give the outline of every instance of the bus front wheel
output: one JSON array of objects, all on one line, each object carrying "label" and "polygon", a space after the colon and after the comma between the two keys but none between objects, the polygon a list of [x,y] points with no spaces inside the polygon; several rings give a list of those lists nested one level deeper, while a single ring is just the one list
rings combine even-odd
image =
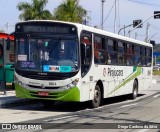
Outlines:
[{"label": "bus front wheel", "polygon": [[96,85],[94,91],[94,97],[92,101],[91,102],[91,106],[92,108],[96,108],[100,106],[101,102],[101,98],[102,100],[101,96],[102,96],[100,87],[98,86],[100,85]]}]

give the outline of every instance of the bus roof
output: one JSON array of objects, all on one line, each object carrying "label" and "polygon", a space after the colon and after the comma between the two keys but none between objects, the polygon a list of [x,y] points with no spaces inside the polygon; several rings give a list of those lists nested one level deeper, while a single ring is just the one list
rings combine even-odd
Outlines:
[{"label": "bus roof", "polygon": [[48,20],[30,20],[28,21],[20,22],[16,24],[16,25],[20,23],[36,22],[56,22],[68,24],[74,25],[82,30],[88,31],[94,33],[107,36],[109,37],[118,39],[123,41],[127,41],[132,43],[136,43],[147,46],[152,47],[153,47],[153,45],[149,43],[144,42],[139,40],[137,40],[130,38],[120,35],[116,34],[106,31],[96,28],[92,27],[77,23],[69,22],[62,21]]}]

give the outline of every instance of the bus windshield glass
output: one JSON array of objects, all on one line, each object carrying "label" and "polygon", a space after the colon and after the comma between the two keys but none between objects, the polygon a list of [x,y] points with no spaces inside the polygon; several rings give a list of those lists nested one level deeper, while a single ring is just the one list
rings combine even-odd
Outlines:
[{"label": "bus windshield glass", "polygon": [[16,50],[16,67],[21,70],[29,71],[46,72],[57,72],[61,73],[66,72],[74,72],[78,70],[79,69],[78,50],[78,43],[77,39],[70,37],[61,38],[57,37],[34,37],[28,36],[30,37],[19,36],[16,40],[17,49]]}]

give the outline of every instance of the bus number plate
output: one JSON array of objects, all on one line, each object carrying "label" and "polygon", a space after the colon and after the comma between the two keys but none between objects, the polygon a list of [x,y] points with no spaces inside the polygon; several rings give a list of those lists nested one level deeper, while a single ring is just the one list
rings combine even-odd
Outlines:
[{"label": "bus number plate", "polygon": [[49,95],[48,92],[38,92],[38,95],[41,96],[48,96]]}]

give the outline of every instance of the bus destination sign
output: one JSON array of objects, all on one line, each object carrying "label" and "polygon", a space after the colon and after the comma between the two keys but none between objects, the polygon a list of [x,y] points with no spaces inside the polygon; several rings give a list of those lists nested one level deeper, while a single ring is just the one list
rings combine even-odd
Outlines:
[{"label": "bus destination sign", "polygon": [[40,25],[36,24],[38,25],[32,24],[19,24],[18,26],[17,24],[16,31],[18,32],[33,33],[46,33],[61,34],[76,34],[76,28],[74,26],[70,25],[58,24],[48,25],[46,24],[42,25],[42,24]]}]

